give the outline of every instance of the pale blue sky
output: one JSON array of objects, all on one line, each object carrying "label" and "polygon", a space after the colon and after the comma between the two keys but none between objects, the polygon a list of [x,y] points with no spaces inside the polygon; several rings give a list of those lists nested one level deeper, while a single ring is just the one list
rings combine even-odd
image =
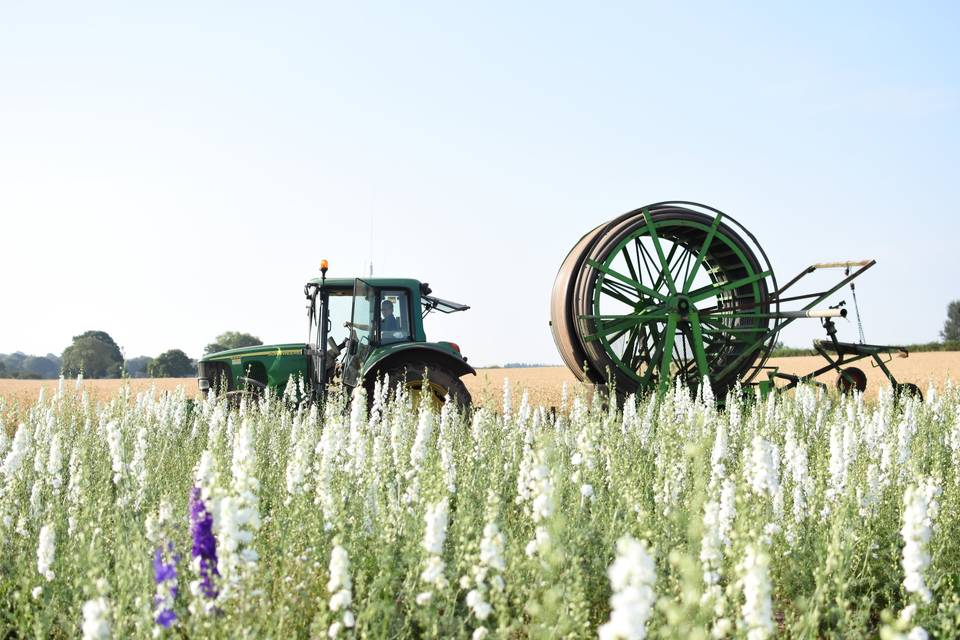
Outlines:
[{"label": "pale blue sky", "polygon": [[[456,340],[474,363],[560,362],[547,325],[549,292],[556,269],[573,243],[591,227],[627,210],[666,198],[702,201],[733,214],[759,237],[782,281],[815,260],[875,257],[880,263],[858,282],[866,336],[873,343],[936,340],[949,299],[960,298],[957,268],[960,186],[960,6],[955,3],[803,3],[774,9],[755,3],[679,4],[441,3],[402,7],[397,3],[74,3],[6,2],[0,5],[0,208],[4,302],[0,323],[0,351],[59,352],[85,329],[106,329],[132,357],[178,347],[198,357],[204,344],[225,328],[251,331],[271,342],[303,339],[302,285],[325,256],[337,276],[360,275],[369,259],[372,221],[374,273],[426,279],[438,295],[471,304],[472,311],[431,321],[429,337]],[[783,335],[787,344],[804,345],[820,331],[814,321]],[[854,340],[856,325],[843,323],[841,334]]]}]

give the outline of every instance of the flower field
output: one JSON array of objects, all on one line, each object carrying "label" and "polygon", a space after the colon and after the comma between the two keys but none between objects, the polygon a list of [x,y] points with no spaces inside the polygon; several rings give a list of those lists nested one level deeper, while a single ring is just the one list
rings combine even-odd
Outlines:
[{"label": "flower field", "polygon": [[578,638],[955,637],[960,635],[960,392],[949,384],[926,392],[926,400],[832,396],[811,388],[716,410],[712,398],[690,399],[685,393],[612,401],[573,386],[554,412],[531,406],[522,390],[505,386],[500,407],[463,414],[450,404],[437,411],[408,397],[333,397],[322,413],[293,394],[228,406],[171,393],[121,391],[108,402],[92,400],[70,383],[27,408],[0,405],[0,489],[0,628],[4,637],[339,638]]}]

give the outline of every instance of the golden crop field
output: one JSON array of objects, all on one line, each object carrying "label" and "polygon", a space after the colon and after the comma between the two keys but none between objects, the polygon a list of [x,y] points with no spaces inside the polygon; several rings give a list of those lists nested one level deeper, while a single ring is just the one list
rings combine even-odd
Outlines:
[{"label": "golden crop field", "polygon": [[[563,384],[567,383],[572,388],[578,381],[566,367],[540,367],[535,368],[479,369],[477,376],[467,376],[464,380],[474,399],[478,404],[490,406],[498,403],[501,398],[504,378],[509,379],[512,387],[527,390],[532,405],[554,406],[559,403]],[[888,365],[899,382],[912,382],[926,391],[930,381],[939,386],[948,379],[960,380],[960,352],[926,352],[913,354],[908,358],[894,358]],[[35,401],[42,386],[47,394],[55,392],[58,384],[57,380],[18,380],[0,379],[0,397],[22,405]],[[171,390],[182,385],[190,396],[198,394],[194,379],[134,379],[129,381],[134,394],[154,386],[158,391]],[[770,359],[769,363],[786,373],[801,374],[809,372],[822,365],[825,361],[815,356]],[[82,387],[94,398],[105,399],[113,395],[122,384],[122,380],[85,380]],[[878,368],[871,367],[868,360],[858,363],[868,376],[867,398],[872,399],[885,384],[883,375]],[[819,379],[832,387],[836,376],[830,372]],[[72,388],[74,381],[67,381],[68,388]]]},{"label": "golden crop field", "polygon": [[[479,369],[476,378],[468,376],[465,381],[475,401],[485,404],[500,397],[504,377],[508,378],[512,384],[529,390],[531,404],[556,405],[559,401],[562,386],[565,382],[569,385],[576,384],[576,379],[566,367],[546,367],[523,369]],[[910,355],[908,359],[896,357],[887,365],[899,382],[910,382],[916,384],[925,392],[931,380],[937,387],[949,379],[960,382],[960,352],[924,352]],[[785,373],[799,375],[809,373],[827,363],[817,355],[785,358],[773,358],[767,363]],[[879,389],[886,387],[886,380],[879,368],[872,367],[868,359],[855,364],[866,373],[868,380],[866,395],[867,399],[875,398]],[[817,378],[832,388],[837,375],[831,372]]]}]

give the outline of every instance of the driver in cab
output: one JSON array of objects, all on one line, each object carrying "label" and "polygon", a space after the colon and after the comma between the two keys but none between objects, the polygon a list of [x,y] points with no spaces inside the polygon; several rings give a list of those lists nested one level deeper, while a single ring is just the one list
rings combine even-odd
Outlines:
[{"label": "driver in cab", "polygon": [[383,300],[381,304],[381,331],[400,331],[400,323],[394,314],[394,307],[392,301],[388,300]]}]

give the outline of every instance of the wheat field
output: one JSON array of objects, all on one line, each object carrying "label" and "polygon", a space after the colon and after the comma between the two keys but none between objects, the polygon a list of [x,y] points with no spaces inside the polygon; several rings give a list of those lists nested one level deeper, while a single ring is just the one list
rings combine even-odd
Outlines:
[{"label": "wheat field", "polygon": [[[466,376],[464,380],[476,403],[484,406],[497,402],[501,398],[504,379],[528,392],[532,405],[555,406],[559,404],[563,385],[571,387],[577,383],[575,376],[565,367],[555,367],[478,369],[477,376]],[[960,380],[960,352],[925,352],[911,355],[907,358],[894,358],[888,365],[898,381],[914,383],[925,391],[931,383],[939,387],[948,379]],[[11,403],[32,403],[43,387],[47,394],[54,392],[59,384],[57,380],[18,380],[0,379],[0,397]],[[164,378],[160,379],[134,379],[129,382],[134,393],[155,386],[158,391],[175,389],[180,385],[192,396],[198,393],[195,379]],[[814,356],[772,358],[768,364],[778,367],[783,373],[804,374],[822,366],[823,360]],[[84,380],[83,387],[93,398],[104,399],[111,397],[122,384],[122,380]],[[886,387],[884,376],[878,368],[871,367],[868,360],[857,364],[868,376],[866,399],[874,399],[879,389]],[[818,379],[832,387],[837,376],[829,372]]]}]

